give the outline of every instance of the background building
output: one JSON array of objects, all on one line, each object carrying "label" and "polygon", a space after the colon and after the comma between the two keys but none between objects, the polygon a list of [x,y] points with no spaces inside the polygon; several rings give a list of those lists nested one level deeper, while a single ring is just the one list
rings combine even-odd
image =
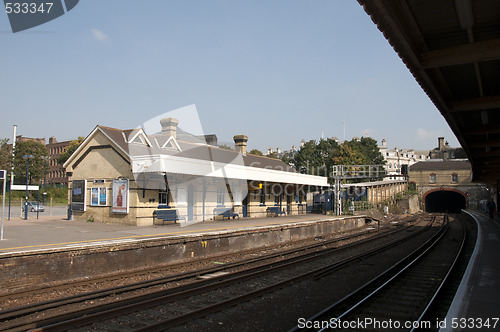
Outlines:
[{"label": "background building", "polygon": [[46,160],[47,166],[47,172],[46,179],[48,185],[68,185],[68,178],[65,171],[64,167],[58,163],[58,158],[65,152],[69,145],[70,145],[71,141],[57,142],[56,137],[49,137],[49,142],[46,146],[49,158]]},{"label": "background building", "polygon": [[380,151],[383,156],[386,163],[385,167],[388,175],[395,175],[394,177],[388,177],[391,179],[395,179],[398,177],[396,175],[401,175],[403,165],[406,165],[408,167],[420,161],[429,160],[429,150],[399,149],[397,146],[393,149],[387,149],[387,141],[383,139],[379,148]]},{"label": "background building", "polygon": [[449,146],[449,143],[444,141],[444,137],[438,137],[438,146],[429,152],[430,159],[444,159],[442,160],[451,159],[463,159],[467,158],[465,151],[461,148],[453,148]]}]

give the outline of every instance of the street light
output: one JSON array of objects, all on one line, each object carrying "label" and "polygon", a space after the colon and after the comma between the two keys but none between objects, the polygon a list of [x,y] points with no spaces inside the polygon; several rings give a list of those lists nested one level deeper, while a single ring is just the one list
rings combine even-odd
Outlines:
[{"label": "street light", "polygon": [[46,181],[47,181],[46,177],[47,165],[47,161],[50,160],[50,156],[43,156],[40,158],[44,160],[44,174],[43,191],[43,204],[45,207],[45,199],[47,194],[46,191]]},{"label": "street light", "polygon": [[32,155],[24,155],[23,158],[26,159],[27,159],[27,164],[26,183],[26,191],[25,210],[25,220],[29,219],[28,218],[28,195],[29,177],[29,160],[35,157]]}]

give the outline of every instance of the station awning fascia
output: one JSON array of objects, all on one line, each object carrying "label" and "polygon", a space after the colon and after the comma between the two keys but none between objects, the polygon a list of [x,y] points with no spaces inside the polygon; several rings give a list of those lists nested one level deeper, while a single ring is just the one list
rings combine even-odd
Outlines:
[{"label": "station awning fascia", "polygon": [[266,168],[252,167],[237,163],[229,163],[229,164],[212,161],[204,160],[168,155],[148,155],[146,156],[135,156],[131,157],[132,169],[134,175],[142,173],[166,173],[234,179],[269,182],[319,186],[323,187],[328,186],[327,178],[325,177],[289,172]]}]

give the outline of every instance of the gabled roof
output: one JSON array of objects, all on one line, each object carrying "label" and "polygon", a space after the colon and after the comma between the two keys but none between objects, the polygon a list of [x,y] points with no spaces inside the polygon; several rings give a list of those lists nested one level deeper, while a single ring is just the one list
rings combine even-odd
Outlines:
[{"label": "gabled roof", "polygon": [[[132,147],[123,137],[130,137],[133,130],[123,130],[102,126],[96,126],[118,146],[130,156],[135,155],[173,155],[180,157],[225,163],[230,163],[238,157],[243,157],[244,166],[271,169],[294,173],[298,173],[295,169],[280,160],[266,157],[247,154],[243,155],[235,151],[220,148],[200,143],[194,143],[177,140],[160,134],[150,135],[146,135],[150,143],[150,145]],[[176,145],[181,149],[174,149],[166,142],[171,142]]]},{"label": "gabled roof", "polygon": [[470,162],[466,159],[454,159],[444,160],[430,159],[432,160],[422,161],[418,162],[410,166],[410,171],[428,171],[449,170],[451,171],[456,170],[471,170],[471,166]]},{"label": "gabled roof", "polygon": [[[223,149],[205,144],[181,141],[172,136],[168,137],[162,134],[146,135],[142,129],[124,130],[98,125],[63,166],[67,167],[75,157],[95,135],[99,132],[109,139],[112,144],[125,155],[132,165],[133,174],[144,173],[172,173],[254,180],[274,182],[293,183],[309,185],[327,186],[327,178],[299,173],[292,167],[278,159],[239,153],[235,151]],[[136,139],[140,138],[141,142],[137,143]]]}]

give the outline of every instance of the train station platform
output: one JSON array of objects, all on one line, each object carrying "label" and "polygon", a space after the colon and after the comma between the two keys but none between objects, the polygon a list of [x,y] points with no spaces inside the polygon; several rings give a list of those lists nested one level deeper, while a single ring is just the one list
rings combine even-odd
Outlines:
[{"label": "train station platform", "polygon": [[474,251],[460,285],[440,331],[479,331],[500,330],[500,282],[500,218],[489,219],[486,214],[470,211],[465,211],[475,219],[478,225],[478,235]]},{"label": "train station platform", "polygon": [[315,214],[298,215],[263,218],[230,219],[200,222],[189,225],[171,224],[156,226],[146,226],[142,227],[81,221],[68,220],[63,216],[40,216],[37,220],[36,216],[31,216],[26,220],[19,218],[4,221],[4,236],[0,243],[0,254],[37,252],[58,249],[84,247],[95,245],[127,243],[134,241],[163,238],[176,238],[184,236],[248,230],[258,228],[274,227],[279,225],[296,224],[326,220],[333,220],[338,217]]},{"label": "train station platform", "polygon": [[337,217],[318,214],[297,215],[262,218],[247,218],[199,222],[189,225],[171,224],[159,226],[146,226],[142,227],[69,220],[62,216],[57,217],[41,216],[37,219],[30,216],[27,221],[20,218],[4,221],[3,239],[0,243],[0,283],[6,286],[0,292],[34,284],[54,284],[112,274],[122,271],[136,271],[158,266],[229,254],[246,250],[285,244],[292,241],[322,237],[327,234],[371,227],[365,216],[349,216]]}]

